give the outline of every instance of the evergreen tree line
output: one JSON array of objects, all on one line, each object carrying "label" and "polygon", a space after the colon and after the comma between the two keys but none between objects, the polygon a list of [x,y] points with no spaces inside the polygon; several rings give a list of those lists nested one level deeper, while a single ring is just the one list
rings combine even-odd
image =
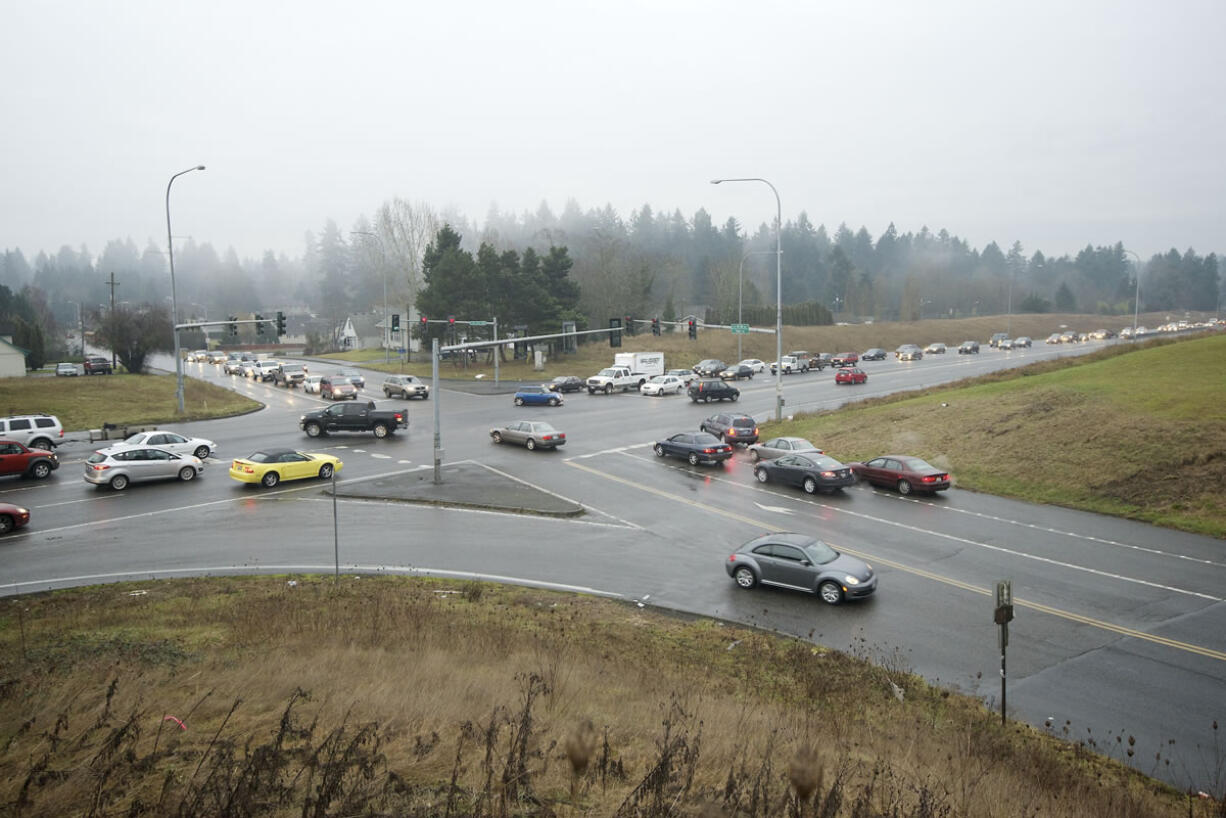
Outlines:
[{"label": "evergreen tree line", "polygon": [[[331,219],[317,232],[307,232],[298,258],[267,251],[259,259],[240,259],[232,248],[219,255],[208,242],[175,241],[175,275],[180,319],[222,320],[228,314],[310,313],[325,333],[336,333],[349,314],[382,312],[383,301],[406,322],[412,312],[498,310],[500,322],[536,327],[562,316],[600,327],[611,316],[659,317],[694,315],[726,324],[742,302],[747,322],[772,325],[776,275],[774,224],[764,223],[749,231],[732,218],[717,226],[704,208],[687,218],[678,210],[658,213],[646,204],[625,219],[609,206],[583,211],[572,199],[558,216],[546,206],[516,215],[492,209],[479,226],[460,213],[437,211],[427,204],[392,199],[344,231]],[[898,320],[1020,312],[1131,313],[1139,272],[1142,310],[1215,310],[1219,303],[1222,270],[1218,255],[1172,249],[1137,265],[1121,245],[1087,246],[1076,254],[1050,257],[1014,242],[1006,252],[994,241],[979,250],[945,230],[900,233],[892,223],[879,237],[841,224],[831,233],[801,213],[782,227],[782,301],[796,322],[873,319]],[[142,250],[130,239],[116,239],[96,257],[85,247],[63,247],[53,255],[41,252],[30,262],[17,247],[0,254],[0,284],[27,301],[26,328],[18,328],[15,313],[0,313],[0,328],[34,342],[34,325],[51,344],[77,322],[78,309],[92,330],[112,303],[108,277],[115,273],[115,304],[168,306],[171,287],[164,245],[150,240]],[[567,291],[541,294],[525,264],[555,269],[565,253]],[[472,281],[515,283],[522,306],[507,299],[510,289],[465,293]],[[521,272],[491,274],[510,252]],[[477,273],[446,254],[467,253]],[[426,254],[431,245],[438,254],[427,280]]]}]

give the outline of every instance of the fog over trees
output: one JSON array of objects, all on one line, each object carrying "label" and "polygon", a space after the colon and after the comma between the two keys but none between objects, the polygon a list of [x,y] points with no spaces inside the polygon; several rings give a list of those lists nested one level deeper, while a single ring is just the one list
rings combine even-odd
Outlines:
[{"label": "fog over trees", "polygon": [[[693,214],[657,211],[647,204],[625,216],[608,207],[584,210],[572,199],[558,215],[543,203],[535,212],[505,213],[493,207],[479,224],[460,214],[396,198],[344,229],[331,220],[304,232],[301,256],[265,252],[261,258],[242,258],[190,237],[175,238],[175,277],[180,319],[223,320],[228,314],[309,315],[336,334],[348,315],[381,313],[384,301],[407,322],[419,312],[504,309],[502,319],[541,327],[564,318],[599,327],[611,316],[672,317],[699,309],[711,322],[735,320],[742,271],[745,315],[772,314],[775,297],[775,225],[742,226],[734,218],[717,225],[704,208]],[[1074,256],[1047,257],[1041,249],[991,243],[978,249],[944,229],[899,230],[892,224],[877,237],[863,227],[813,225],[804,211],[785,221],[781,234],[783,303],[821,306],[804,313],[820,320],[908,320],[1017,312],[1131,313],[1139,272],[1142,310],[1216,310],[1219,306],[1223,269],[1217,254],[1173,249],[1137,263],[1121,244],[1085,247]],[[84,246],[26,257],[21,248],[5,248],[0,259],[0,331],[43,356],[62,356],[64,331],[80,322],[98,328],[111,303],[110,274],[115,276],[114,304],[129,309],[142,305],[168,308],[171,290],[165,245],[151,238],[143,247],[126,238],[111,240],[97,255]],[[499,287],[498,293],[473,289]]]}]

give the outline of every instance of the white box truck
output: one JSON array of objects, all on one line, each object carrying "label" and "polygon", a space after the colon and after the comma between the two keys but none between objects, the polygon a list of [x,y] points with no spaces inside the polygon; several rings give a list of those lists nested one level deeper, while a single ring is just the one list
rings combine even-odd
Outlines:
[{"label": "white box truck", "polygon": [[645,375],[648,379],[653,376],[664,374],[664,354],[660,352],[625,352],[615,354],[613,366],[618,367],[625,367],[635,374]]}]

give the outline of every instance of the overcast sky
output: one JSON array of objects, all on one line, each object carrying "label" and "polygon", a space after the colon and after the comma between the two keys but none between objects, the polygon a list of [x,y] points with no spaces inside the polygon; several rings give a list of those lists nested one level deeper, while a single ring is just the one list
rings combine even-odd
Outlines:
[{"label": "overcast sky", "polygon": [[774,217],[774,197],[763,184],[709,185],[716,176],[765,176],[779,189],[785,221],[804,210],[815,224],[865,226],[876,238],[892,220],[901,232],[944,227],[979,247],[990,241],[1058,254],[1119,240],[1145,256],[1168,248],[1226,251],[1226,1],[1082,0],[1051,2],[671,2],[667,0],[424,2],[0,0],[0,246],[27,254],[84,244],[96,255],[111,237],[165,245],[165,185],[172,174],[200,163],[208,168],[176,179],[171,200],[174,232],[254,257],[268,249],[300,256],[304,233],[332,218],[345,230],[392,196],[454,208],[481,223],[492,205],[514,213],[577,200],[584,210],[610,204],[625,217],[643,204],[689,216],[704,206],[718,224],[732,216],[751,228]]}]

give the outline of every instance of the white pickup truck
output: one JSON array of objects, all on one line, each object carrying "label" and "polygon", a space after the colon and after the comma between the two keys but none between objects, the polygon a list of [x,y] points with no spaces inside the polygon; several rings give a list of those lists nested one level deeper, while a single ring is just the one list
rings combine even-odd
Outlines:
[{"label": "white pickup truck", "polygon": [[586,386],[589,394],[595,394],[598,390],[608,394],[615,390],[626,391],[633,390],[637,391],[648,378],[645,374],[632,372],[629,368],[616,366],[603,369],[595,375],[587,379]]},{"label": "white pickup truck", "polygon": [[[799,363],[797,358],[793,356],[784,356],[781,358],[782,364],[782,370],[783,374],[790,374],[801,371]],[[775,374],[779,365],[778,362],[771,362],[770,367],[771,374]]]}]

